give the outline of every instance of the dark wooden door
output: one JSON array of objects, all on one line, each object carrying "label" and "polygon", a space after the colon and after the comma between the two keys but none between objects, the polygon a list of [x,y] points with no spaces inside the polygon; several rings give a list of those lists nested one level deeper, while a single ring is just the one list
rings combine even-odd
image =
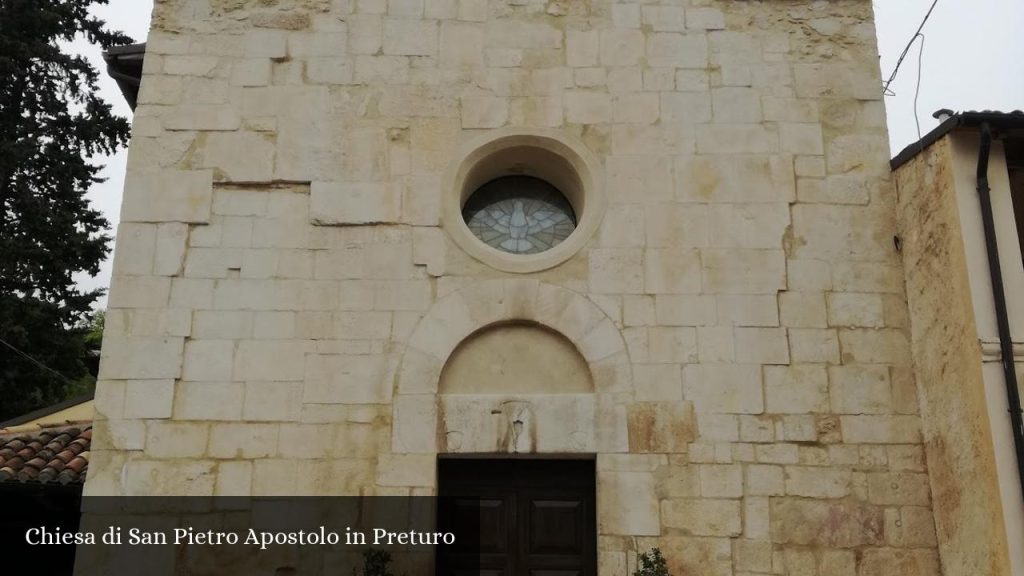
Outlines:
[{"label": "dark wooden door", "polygon": [[574,460],[480,459],[444,459],[439,462],[439,528],[456,532],[456,545],[438,547],[437,575],[442,576],[594,576],[596,572],[596,537],[595,474],[593,461]]}]

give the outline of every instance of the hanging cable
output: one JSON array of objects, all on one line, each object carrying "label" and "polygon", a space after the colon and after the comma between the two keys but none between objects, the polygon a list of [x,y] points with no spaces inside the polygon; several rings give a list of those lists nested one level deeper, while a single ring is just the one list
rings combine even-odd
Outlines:
[{"label": "hanging cable", "polygon": [[882,89],[884,95],[893,96],[896,94],[890,90],[891,83],[895,80],[901,65],[909,52],[910,49],[919,36],[923,37],[921,31],[930,17],[939,0],[934,0],[921,23],[899,57],[895,67],[891,75],[884,83]]},{"label": "hanging cable", "polygon": [[16,353],[34,364],[40,368],[55,375],[68,384],[73,384],[75,383],[59,372],[47,366],[26,353],[22,351],[6,341],[0,338],[0,344],[2,344]]},{"label": "hanging cable", "polygon": [[922,139],[918,107],[918,100],[920,92],[922,73],[923,52],[925,39],[924,35],[919,33],[921,40],[919,48],[918,63],[918,72],[913,105],[914,107],[914,115],[917,132],[918,142],[921,143]]}]

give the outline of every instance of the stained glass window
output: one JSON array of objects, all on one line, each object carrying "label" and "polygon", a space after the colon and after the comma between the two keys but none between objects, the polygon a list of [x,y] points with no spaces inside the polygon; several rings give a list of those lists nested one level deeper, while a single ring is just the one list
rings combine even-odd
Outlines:
[{"label": "stained glass window", "polygon": [[576,228],[576,218],[572,207],[559,190],[543,180],[526,176],[505,176],[493,180],[483,185],[474,192],[463,207],[463,218],[475,236],[487,244],[497,249],[514,254],[532,254],[545,251],[564,241]]}]

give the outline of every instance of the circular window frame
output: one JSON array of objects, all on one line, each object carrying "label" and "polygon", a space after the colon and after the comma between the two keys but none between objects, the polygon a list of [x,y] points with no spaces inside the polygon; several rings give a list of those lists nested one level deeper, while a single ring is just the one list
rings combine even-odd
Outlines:
[{"label": "circular window frame", "polygon": [[[532,129],[528,130],[505,129],[491,132],[466,144],[446,172],[443,183],[442,222],[451,239],[470,256],[498,270],[516,273],[531,273],[555,267],[574,256],[589,242],[603,218],[607,203],[599,163],[594,155],[581,143],[555,130]],[[489,246],[473,234],[463,219],[462,209],[466,201],[480,186],[497,178],[513,175],[524,175],[541,179],[558,189],[570,204],[576,216],[576,228],[565,240],[548,250],[534,254],[514,254]]]}]

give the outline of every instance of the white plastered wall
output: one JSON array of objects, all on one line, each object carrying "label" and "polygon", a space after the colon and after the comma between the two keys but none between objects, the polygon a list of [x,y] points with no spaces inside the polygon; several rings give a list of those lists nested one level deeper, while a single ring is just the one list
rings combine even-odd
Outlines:
[{"label": "white plastered wall", "polygon": [[[1000,364],[998,332],[976,178],[980,139],[978,134],[953,134],[954,168],[959,210],[979,343],[982,348],[983,370],[1008,542],[1017,544],[1009,547],[1012,570],[1015,575],[1024,574],[1024,532],[1024,499],[1017,469],[1004,375]],[[1003,144],[997,140],[993,142],[988,170],[994,219],[1009,320],[1019,381],[1024,375],[1024,270],[1015,221],[1007,166]]]}]

